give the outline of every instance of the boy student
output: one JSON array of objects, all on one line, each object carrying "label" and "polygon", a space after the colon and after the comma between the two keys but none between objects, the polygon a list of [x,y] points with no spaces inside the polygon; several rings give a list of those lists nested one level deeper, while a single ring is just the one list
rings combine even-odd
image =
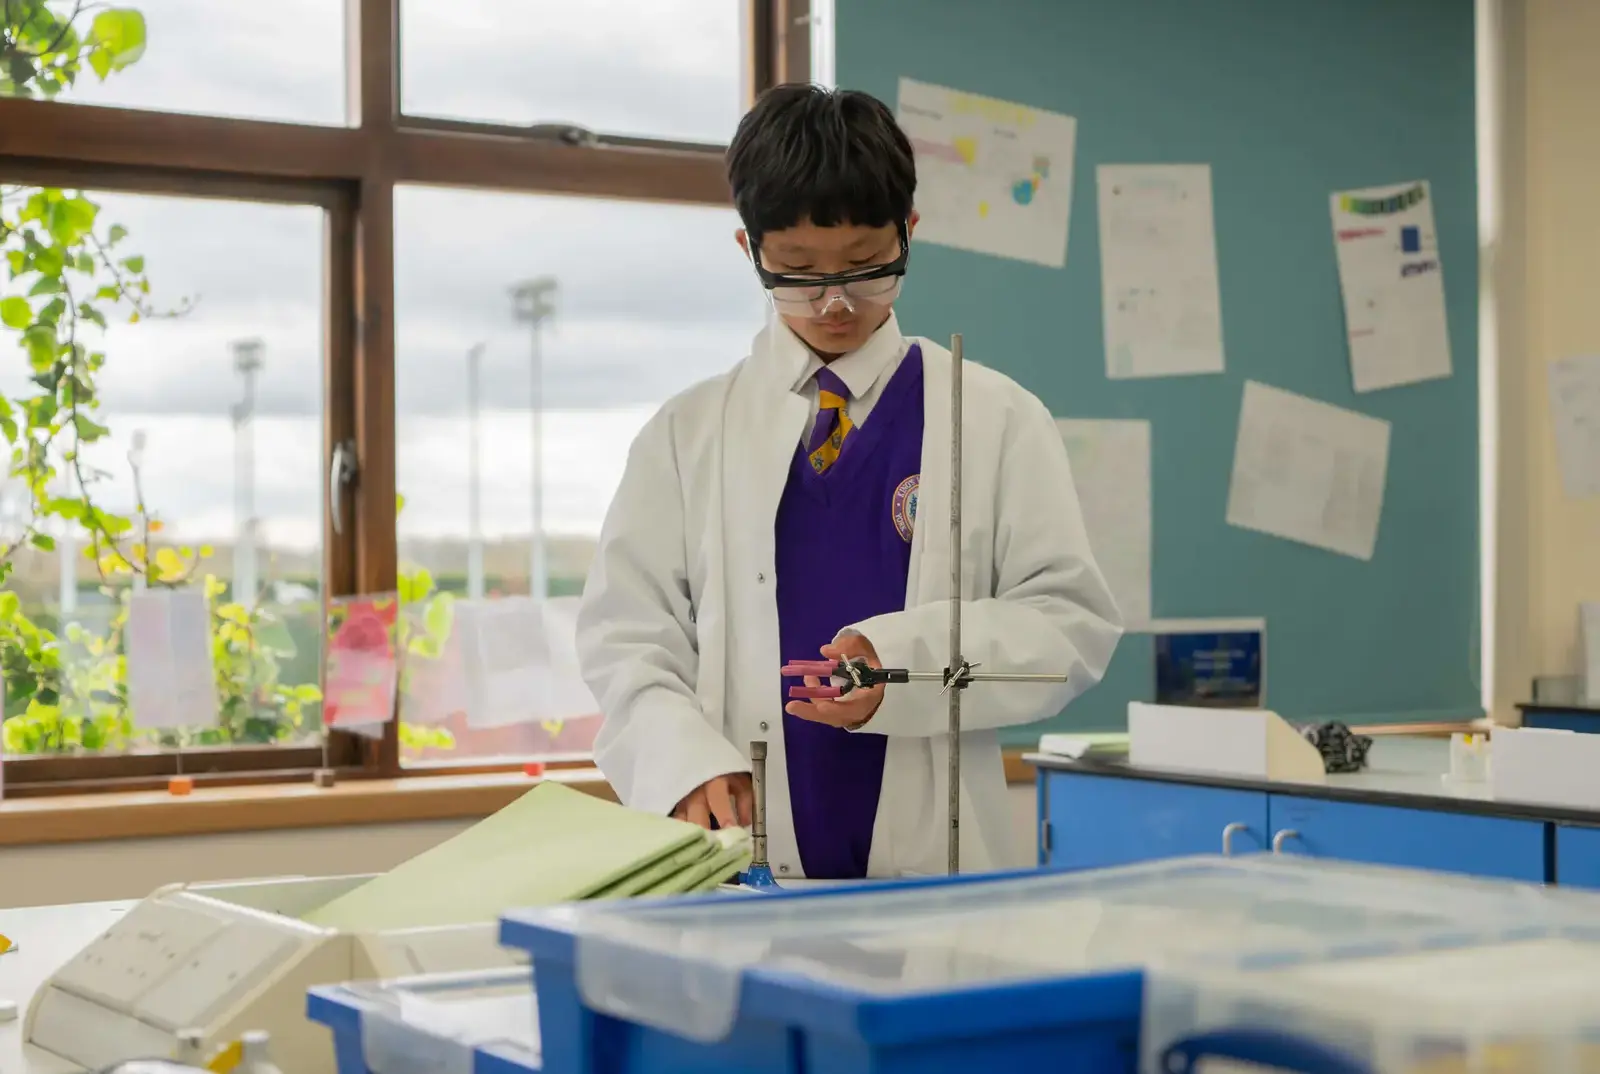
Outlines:
[{"label": "boy student", "polygon": [[[884,104],[862,93],[790,84],[766,93],[741,122],[727,154],[728,178],[743,227],[735,236],[774,314],[738,366],[670,400],[638,435],[601,536],[577,625],[580,663],[605,717],[595,746],[597,763],[626,805],[707,825],[748,825],[752,815],[748,743],[768,742],[768,853],[779,879],[943,874],[947,860],[948,716],[938,682],[857,691],[837,700],[789,701],[778,671],[783,660],[858,657],[874,665],[938,672],[949,661],[950,352],[929,340],[903,336],[892,310],[907,270],[916,178],[911,145]],[[978,871],[1010,865],[1009,816],[997,729],[1051,716],[1102,676],[1120,634],[1119,616],[1088,546],[1064,448],[1050,414],[1037,398],[998,373],[970,364],[964,375],[963,645],[967,659],[995,670],[1069,674],[1064,685],[982,683],[970,689],[963,708],[962,869]]]}]

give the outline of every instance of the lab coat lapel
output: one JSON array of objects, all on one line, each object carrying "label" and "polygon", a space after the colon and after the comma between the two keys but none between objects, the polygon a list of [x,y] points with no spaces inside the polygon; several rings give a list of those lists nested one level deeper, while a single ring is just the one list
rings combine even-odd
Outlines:
[{"label": "lab coat lapel", "polygon": [[756,340],[750,359],[741,367],[730,390],[724,428],[722,511],[726,616],[723,643],[731,655],[726,667],[728,706],[726,725],[733,744],[746,752],[752,739],[767,741],[767,791],[768,851],[774,866],[798,869],[799,860],[790,807],[781,709],[779,667],[786,654],[782,653],[776,600],[775,545],[776,516],[793,460],[812,407],[791,389],[807,358],[797,340],[773,339],[775,333],[788,334],[781,326],[770,326]]},{"label": "lab coat lapel", "polygon": [[918,340],[923,355],[924,426],[918,494],[918,505],[909,568],[907,606],[949,599],[950,550],[949,529],[951,503],[950,490],[950,464],[951,440],[949,399],[952,363],[950,352],[926,340]]},{"label": "lab coat lapel", "polygon": [[724,460],[726,511],[723,517],[732,522],[732,531],[725,534],[725,541],[748,540],[748,533],[772,533],[789,469],[811,411],[805,399],[791,390],[791,385],[804,366],[805,357],[798,341],[784,338],[789,333],[780,326],[769,326],[756,337],[751,357],[732,387],[727,418]]}]

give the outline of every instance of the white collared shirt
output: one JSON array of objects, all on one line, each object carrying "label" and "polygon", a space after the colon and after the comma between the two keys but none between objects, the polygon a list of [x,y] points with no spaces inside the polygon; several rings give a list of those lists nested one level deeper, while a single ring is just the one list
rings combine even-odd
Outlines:
[{"label": "white collared shirt", "polygon": [[[843,355],[826,365],[844,382],[850,393],[847,412],[853,424],[858,427],[864,425],[873,407],[909,349],[908,341],[901,335],[895,315],[891,312],[889,317],[861,348]],[[806,350],[808,358],[792,389],[809,400],[813,415],[804,432],[801,443],[808,443],[820,408],[819,389],[814,375],[826,364],[806,347],[791,330],[782,330],[794,344]]]}]

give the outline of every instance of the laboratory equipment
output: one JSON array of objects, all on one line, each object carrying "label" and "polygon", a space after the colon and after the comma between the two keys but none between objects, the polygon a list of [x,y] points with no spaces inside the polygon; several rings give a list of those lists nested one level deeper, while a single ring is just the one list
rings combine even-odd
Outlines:
[{"label": "laboratory equipment", "polygon": [[244,1033],[241,1038],[241,1058],[242,1074],[284,1074],[273,1062],[269,1034],[261,1030],[252,1030]]},{"label": "laboratory equipment", "polygon": [[1446,782],[1481,783],[1487,781],[1489,774],[1489,735],[1477,733],[1452,733],[1449,756],[1450,768]]},{"label": "laboratory equipment", "polygon": [[1480,1074],[1583,1074],[1600,1070],[1600,1001],[1592,987],[1600,977],[1600,928],[1533,921],[1519,927],[1408,933],[1356,946],[1334,942],[1163,967],[1146,975],[1142,1059],[1144,1074],[1188,1074],[1204,1064],[1234,1063],[1297,1074]]},{"label": "laboratory equipment", "polygon": [[804,1054],[806,1071],[915,1069],[928,1072],[1017,1069],[1125,1070],[1137,1050],[1143,971],[1184,955],[1196,961],[1333,940],[1353,947],[1424,930],[1526,928],[1544,922],[1600,922],[1600,900],[1556,894],[1538,887],[1280,856],[1180,859],[1092,872],[1037,872],[912,880],[760,898],[739,895],[654,903],[577,904],[509,913],[502,921],[502,942],[529,951],[536,970],[541,1074],[639,1074],[692,1069],[702,1074],[791,1074],[795,1054]]},{"label": "laboratory equipment", "polygon": [[[786,676],[818,678],[818,683],[789,688],[789,696],[799,699],[822,699],[842,697],[853,689],[883,684],[934,681],[942,682],[948,700],[949,775],[948,820],[948,874],[959,875],[959,837],[961,786],[961,707],[963,690],[977,682],[1014,682],[1065,683],[1067,674],[980,672],[963,655],[961,630],[962,556],[952,553],[950,587],[950,650],[948,666],[940,672],[916,671],[905,669],[872,669],[862,661],[805,661],[785,663],[781,673]],[[950,548],[957,551],[965,546],[962,537],[963,371],[963,336],[954,334],[951,341],[952,366],[950,412],[952,450],[950,472]]]},{"label": "laboratory equipment", "polygon": [[766,741],[753,741],[750,746],[752,766],[752,859],[750,865],[737,879],[740,886],[758,891],[774,891],[779,888],[773,876],[767,854],[766,815]]},{"label": "laboratory equipment", "polygon": [[325,1032],[304,1018],[304,994],[312,984],[519,965],[524,957],[498,946],[494,923],[374,932],[345,932],[306,924],[298,918],[370,879],[367,875],[324,878],[293,877],[226,884],[171,885],[158,890],[121,916],[114,925],[56,971],[35,993],[24,1023],[25,1042],[90,1071],[141,1056],[173,1056],[183,1049],[210,1056],[254,1030],[269,1032],[274,1059],[292,1074],[321,1074],[334,1070]]}]

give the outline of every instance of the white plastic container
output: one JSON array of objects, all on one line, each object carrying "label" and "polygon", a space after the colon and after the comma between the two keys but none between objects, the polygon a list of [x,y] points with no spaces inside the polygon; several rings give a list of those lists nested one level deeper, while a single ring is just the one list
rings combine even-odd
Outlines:
[{"label": "white plastic container", "polygon": [[1212,958],[1150,969],[1146,974],[1141,1069],[1146,1074],[1187,1074],[1191,1071],[1287,1071],[1296,1074],[1600,1074],[1600,927],[1558,927],[1423,934],[1388,941],[1243,955],[1229,962]]}]

